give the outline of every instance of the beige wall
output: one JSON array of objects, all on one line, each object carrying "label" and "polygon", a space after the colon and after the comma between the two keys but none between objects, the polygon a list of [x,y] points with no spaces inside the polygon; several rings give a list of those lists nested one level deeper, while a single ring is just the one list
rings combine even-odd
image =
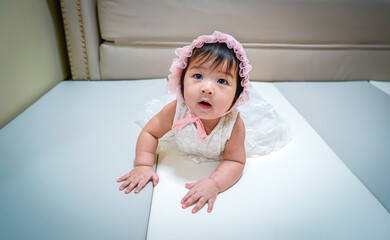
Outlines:
[{"label": "beige wall", "polygon": [[66,79],[69,73],[67,62],[59,1],[53,0],[0,0],[0,129],[48,91],[60,81]]}]

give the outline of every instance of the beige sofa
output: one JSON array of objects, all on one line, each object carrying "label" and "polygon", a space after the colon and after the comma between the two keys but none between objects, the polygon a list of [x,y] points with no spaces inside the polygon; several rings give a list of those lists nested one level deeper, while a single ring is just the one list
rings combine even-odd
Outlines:
[{"label": "beige sofa", "polygon": [[[281,1],[231,0],[190,1],[160,0],[131,1],[121,0],[60,0],[72,79],[81,81],[63,81],[0,131],[0,159],[1,193],[0,239],[276,239],[390,239],[390,193],[389,188],[390,150],[390,107],[390,1],[286,0]],[[164,151],[156,158],[156,170],[161,182],[154,188],[150,183],[138,194],[124,195],[115,180],[133,167],[136,138],[141,129],[134,123],[137,110],[143,110],[143,103],[166,93],[165,86],[175,48],[182,46],[201,34],[211,34],[215,29],[231,34],[243,43],[253,69],[250,74],[254,87],[289,122],[294,138],[286,147],[266,156],[249,158],[240,182],[218,196],[213,212],[209,214],[203,209],[195,215],[180,208],[180,199],[187,193],[183,183],[196,181],[209,175],[218,163],[194,164],[178,151]]]},{"label": "beige sofa", "polygon": [[73,79],[90,79],[99,80],[157,78],[166,77],[169,73],[169,66],[174,56],[174,49],[191,41],[199,35],[210,34],[215,30],[229,33],[242,42],[254,67],[251,73],[251,80],[268,81],[305,81],[386,80],[390,79],[389,63],[390,55],[389,46],[390,38],[389,1],[351,1],[266,1],[262,0],[193,2],[183,1],[95,1],[91,0],[81,1],[74,0],[61,2]]}]

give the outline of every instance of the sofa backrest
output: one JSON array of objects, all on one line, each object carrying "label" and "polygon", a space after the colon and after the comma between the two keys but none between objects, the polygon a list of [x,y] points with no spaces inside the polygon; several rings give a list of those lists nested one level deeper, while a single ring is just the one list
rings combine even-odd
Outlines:
[{"label": "sofa backrest", "polygon": [[187,1],[170,0],[166,1],[157,0],[153,1],[105,0],[99,0],[98,9],[101,35],[104,40],[130,44],[134,42],[188,42],[200,35],[211,33],[215,30],[224,31],[240,39],[243,43],[260,44],[390,44],[390,2],[387,4],[382,1],[368,0],[351,0],[347,1],[327,0],[323,1],[317,0],[306,1],[298,0],[227,0]]},{"label": "sofa backrest", "polygon": [[[270,81],[341,80],[390,80],[390,7],[390,1],[364,0],[215,0],[202,1],[166,0],[130,1],[126,0],[97,0],[97,19],[92,21],[98,22],[102,42],[98,51],[99,61],[99,77],[103,79],[126,79],[164,77],[168,75],[175,48],[186,45],[199,35],[210,34],[215,30],[231,34],[244,45],[253,68],[250,74],[252,80]],[[82,15],[83,21],[89,21],[88,16]]]}]

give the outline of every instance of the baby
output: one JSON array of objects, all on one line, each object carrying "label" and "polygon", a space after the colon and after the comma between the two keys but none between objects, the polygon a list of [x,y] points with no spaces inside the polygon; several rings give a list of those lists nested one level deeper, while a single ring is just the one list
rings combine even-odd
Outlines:
[{"label": "baby", "polygon": [[190,155],[194,161],[201,162],[212,160],[220,160],[220,164],[210,176],[195,183],[186,184],[185,186],[189,191],[181,201],[182,207],[186,208],[195,204],[192,213],[197,213],[207,202],[208,207],[207,211],[211,213],[217,195],[235,184],[241,176],[246,162],[245,137],[246,132],[244,122],[240,115],[237,107],[248,101],[251,86],[248,75],[251,67],[241,44],[230,35],[215,31],[212,35],[201,36],[194,40],[191,45],[177,49],[176,54],[180,57],[173,60],[167,86],[169,91],[176,94],[176,100],[168,104],[145,125],[138,138],[136,149],[135,166],[132,171],[118,179],[117,182],[123,182],[119,189],[128,194],[135,188],[134,192],[138,194],[148,182],[152,181],[155,187],[158,183],[159,179],[153,167],[155,153],[158,145],[158,140],[168,132],[172,130],[179,148]]}]

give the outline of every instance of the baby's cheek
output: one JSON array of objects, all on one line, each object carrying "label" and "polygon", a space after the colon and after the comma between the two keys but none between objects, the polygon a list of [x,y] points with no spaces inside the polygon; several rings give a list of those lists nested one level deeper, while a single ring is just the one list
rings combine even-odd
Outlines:
[{"label": "baby's cheek", "polygon": [[197,93],[196,95],[194,91],[192,91],[188,90],[190,91],[185,91],[184,94],[184,100],[187,105],[188,106],[198,103],[196,102],[197,98]]},{"label": "baby's cheek", "polygon": [[225,96],[222,98],[221,99],[221,105],[222,103],[225,107],[225,108],[229,109],[234,99],[235,93],[236,92],[229,92],[223,95]]}]

